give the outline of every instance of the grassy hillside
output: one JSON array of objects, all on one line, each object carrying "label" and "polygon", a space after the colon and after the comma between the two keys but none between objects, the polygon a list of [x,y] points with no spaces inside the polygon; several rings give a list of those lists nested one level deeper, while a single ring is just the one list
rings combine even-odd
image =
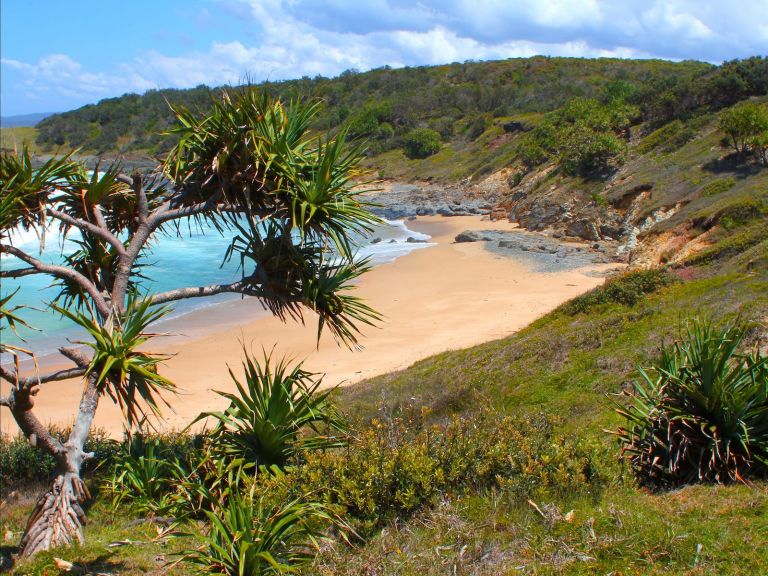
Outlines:
[{"label": "grassy hillside", "polygon": [[[621,421],[613,410],[639,365],[646,365],[656,357],[661,345],[676,339],[681,322],[696,315],[725,320],[738,316],[758,322],[752,336],[765,338],[768,313],[768,239],[750,249],[763,257],[762,264],[747,265],[743,254],[664,276],[648,293],[629,300],[615,296],[635,289],[631,276],[612,281],[625,291],[602,288],[568,303],[508,338],[422,360],[409,368],[339,391],[337,401],[354,421],[359,434],[385,438],[391,458],[414,443],[409,434],[460,418],[470,426],[486,427],[503,418],[548,418],[554,428],[538,441],[535,423],[529,438],[538,454],[555,449],[549,457],[560,463],[560,446],[574,442],[589,454],[591,479],[586,484],[558,478],[557,466],[572,466],[567,459],[548,472],[530,471],[537,479],[530,487],[505,481],[485,487],[469,483],[428,497],[406,513],[379,509],[380,521],[356,528],[367,540],[325,547],[306,574],[575,574],[598,573],[645,574],[756,574],[768,571],[768,485],[760,481],[746,485],[687,487],[679,491],[654,493],[636,488],[629,470],[619,464],[619,448],[605,429],[615,429]],[[105,486],[90,513],[86,547],[57,551],[18,567],[18,573],[56,574],[53,557],[73,560],[87,572],[187,574],[188,566],[165,567],[173,553],[199,543],[201,523],[185,524],[183,537],[170,538],[146,520],[146,514],[137,509],[132,516],[110,510],[108,490]],[[18,533],[31,501],[16,502],[0,521],[1,531]],[[311,460],[297,472],[301,485],[322,488],[324,480]],[[340,466],[351,466],[353,452],[343,457]]]},{"label": "grassy hillside", "polygon": [[36,143],[38,132],[36,128],[32,127],[11,127],[7,128],[0,128],[0,148],[5,149],[20,150],[25,144],[33,154],[42,152],[42,148]]},{"label": "grassy hillside", "polygon": [[[698,316],[724,322],[738,318],[751,322],[750,343],[768,339],[768,169],[753,155],[735,155],[722,146],[718,113],[746,100],[768,106],[768,64],[761,58],[714,67],[707,64],[537,58],[346,74],[336,79],[307,79],[270,86],[288,95],[322,96],[327,104],[317,129],[337,128],[345,121],[373,142],[368,165],[388,177],[453,182],[470,178],[468,193],[494,197],[498,215],[552,234],[572,234],[572,226],[593,227],[601,250],[634,240],[638,243],[629,253],[634,263],[666,267],[620,276],[592,292],[567,303],[512,336],[463,350],[444,353],[335,393],[355,431],[350,447],[316,454],[302,453],[285,475],[249,478],[247,486],[269,501],[307,496],[322,500],[354,530],[347,544],[334,529],[303,573],[336,575],[549,574],[768,574],[768,485],[764,479],[726,485],[698,485],[658,492],[638,488],[611,431],[623,422],[615,410],[638,377],[637,368],[655,362],[662,346],[676,340],[685,321]],[[82,573],[188,574],[190,566],[171,563],[179,551],[201,546],[210,525],[198,518],[181,524],[174,535],[163,530],[163,511],[139,496],[114,510],[110,482],[117,445],[100,446],[103,464],[89,479],[94,495],[84,547],[54,551],[15,568],[17,574],[65,574],[55,557],[75,562]],[[83,145],[94,150],[163,150],[148,130],[163,127],[164,98],[203,106],[209,93],[203,88],[118,98],[44,121],[38,142]],[[8,535],[0,553],[10,552],[33,502],[24,489],[12,494],[7,484],[2,491],[0,534]],[[47,470],[24,444],[5,441],[1,442],[3,479],[43,476]],[[423,160],[407,159],[399,146],[403,135],[416,126],[432,128],[443,136],[441,150]],[[156,463],[190,451],[201,439],[162,438],[172,451],[149,459]],[[595,154],[581,145],[594,137],[605,146]]]}]

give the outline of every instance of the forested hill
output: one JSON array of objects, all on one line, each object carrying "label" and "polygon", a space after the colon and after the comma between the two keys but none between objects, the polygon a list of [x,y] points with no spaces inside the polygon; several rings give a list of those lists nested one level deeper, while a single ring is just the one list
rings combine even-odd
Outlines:
[{"label": "forested hill", "polygon": [[[318,77],[267,84],[264,88],[288,98],[318,98],[325,104],[315,127],[319,130],[334,129],[349,121],[352,133],[371,138],[372,154],[400,146],[405,135],[414,127],[428,127],[438,132],[444,142],[477,138],[494,119],[555,110],[575,97],[600,98],[618,90],[639,108],[644,118],[659,123],[731,104],[747,96],[768,91],[768,65],[763,57],[717,65],[689,61],[677,63],[655,60],[587,59],[535,57],[488,62],[469,62],[430,67],[393,69],[386,67],[363,73],[348,71],[333,79]],[[172,143],[160,134],[170,126],[173,117],[168,104],[206,109],[219,89],[202,86],[186,90],[152,90],[143,95],[129,94],[44,119],[38,126],[37,145],[52,151],[62,146],[79,147],[98,153],[131,153],[162,154]]]}]

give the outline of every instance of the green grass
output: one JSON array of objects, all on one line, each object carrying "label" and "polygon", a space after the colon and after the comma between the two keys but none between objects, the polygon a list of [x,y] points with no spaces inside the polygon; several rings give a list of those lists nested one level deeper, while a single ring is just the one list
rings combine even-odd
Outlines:
[{"label": "green grass", "polygon": [[0,148],[9,149],[15,149],[20,150],[24,144],[29,148],[31,153],[38,153],[43,151],[35,142],[37,136],[38,130],[33,127],[13,127],[9,128],[0,128]]},{"label": "green grass", "polygon": [[[608,301],[595,303],[585,311],[568,314],[564,305],[513,336],[464,350],[445,353],[418,362],[411,367],[340,391],[338,400],[362,428],[373,417],[384,419],[427,406],[433,421],[445,420],[452,414],[473,419],[478,406],[490,406],[499,413],[522,416],[543,412],[563,422],[558,432],[600,445],[600,465],[609,485],[601,491],[544,497],[536,503],[543,516],[529,503],[510,496],[503,487],[460,496],[447,494],[409,520],[396,522],[352,549],[338,543],[334,551],[326,551],[307,574],[446,574],[479,574],[516,573],[547,574],[716,574],[765,573],[768,569],[768,550],[757,545],[768,537],[768,484],[689,487],[676,492],[652,494],[634,488],[628,470],[618,465],[618,446],[602,429],[615,429],[619,422],[613,403],[626,383],[636,376],[636,368],[657,355],[660,343],[674,339],[680,319],[697,314],[726,318],[741,314],[747,318],[764,319],[768,313],[768,272],[765,267],[717,276],[700,270],[698,278],[662,286],[630,305]],[[107,493],[90,509],[85,547],[44,555],[17,568],[17,574],[57,574],[50,566],[53,556],[76,562],[90,572],[133,574],[189,573],[179,566],[170,571],[164,567],[173,552],[198,545],[199,525],[184,527],[192,536],[156,540],[156,527],[109,509]],[[0,534],[10,530],[17,540],[33,500],[5,504],[0,519]],[[110,548],[108,543],[127,539],[142,543]]]}]

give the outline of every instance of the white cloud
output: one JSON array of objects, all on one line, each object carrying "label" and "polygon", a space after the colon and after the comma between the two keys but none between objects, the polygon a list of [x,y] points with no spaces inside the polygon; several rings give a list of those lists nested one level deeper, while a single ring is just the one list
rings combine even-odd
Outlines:
[{"label": "white cloud", "polygon": [[200,11],[197,26],[211,21],[212,15],[237,21],[247,32],[237,37],[221,37],[202,50],[174,56],[150,49],[138,53],[131,61],[115,64],[110,72],[88,70],[65,54],[51,54],[34,63],[4,58],[1,64],[23,78],[23,88],[30,96],[53,91],[74,100],[92,101],[101,97],[158,87],[234,84],[244,80],[275,80],[318,75],[332,76],[351,68],[363,70],[384,65],[401,66],[538,55],[691,58],[718,61],[768,52],[768,14],[764,0],[742,0],[737,8],[723,1],[665,0],[638,2],[631,0],[370,0],[351,3],[344,0],[211,0],[217,6]]},{"label": "white cloud", "polygon": [[82,65],[65,54],[50,54],[39,59],[36,63],[30,64],[11,59],[2,59],[1,64],[22,73],[22,89],[29,98],[37,98],[43,93],[58,93],[68,99],[79,100],[91,100],[129,92],[143,92],[156,86],[124,64],[118,67],[120,74],[110,74],[86,71]]}]

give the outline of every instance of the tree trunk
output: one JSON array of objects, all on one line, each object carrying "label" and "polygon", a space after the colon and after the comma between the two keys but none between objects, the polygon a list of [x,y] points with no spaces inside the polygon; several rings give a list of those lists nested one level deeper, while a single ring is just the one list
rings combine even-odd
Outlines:
[{"label": "tree trunk", "polygon": [[57,460],[56,476],[50,489],[40,497],[29,519],[20,544],[20,557],[28,557],[51,548],[84,541],[83,528],[87,520],[82,505],[90,496],[86,486],[80,476],[83,463],[94,455],[83,452],[98,404],[99,394],[96,384],[96,374],[92,373],[86,377],[86,385],[81,398],[80,407],[76,420],[67,442],[54,453]]},{"label": "tree trunk", "polygon": [[71,544],[76,541],[80,543],[84,542],[83,529],[86,520],[82,505],[90,496],[86,486],[80,477],[78,471],[62,471],[56,476],[50,489],[40,497],[28,522],[20,546],[20,557],[27,557],[51,548]]}]

